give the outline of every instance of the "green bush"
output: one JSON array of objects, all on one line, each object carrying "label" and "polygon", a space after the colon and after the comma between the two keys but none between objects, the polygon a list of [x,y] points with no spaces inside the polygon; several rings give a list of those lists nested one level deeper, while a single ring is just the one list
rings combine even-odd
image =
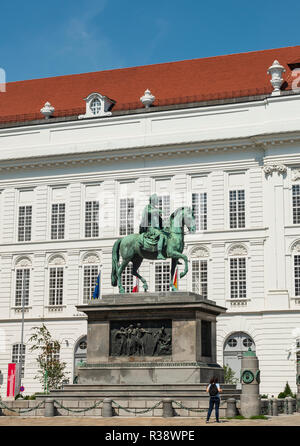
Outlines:
[{"label": "green bush", "polygon": [[32,394],[34,395],[28,395],[24,396],[24,400],[35,400],[36,398],[36,394]]}]

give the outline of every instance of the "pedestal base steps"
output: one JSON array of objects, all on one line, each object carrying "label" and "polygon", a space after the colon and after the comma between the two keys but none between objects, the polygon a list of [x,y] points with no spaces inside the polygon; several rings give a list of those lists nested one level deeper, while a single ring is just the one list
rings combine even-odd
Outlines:
[{"label": "pedestal base steps", "polygon": [[[110,386],[110,391],[108,394],[106,386],[92,385],[68,385],[64,390],[53,390],[49,396],[42,395],[37,395],[37,402],[47,399],[55,399],[56,415],[71,416],[102,416],[102,404],[92,409],[86,410],[105,399],[111,400],[113,411],[113,415],[126,417],[131,416],[163,416],[163,402],[167,399],[172,401],[174,416],[195,417],[205,417],[207,413],[209,402],[209,396],[206,392],[207,383],[203,384],[171,385],[137,385],[127,385],[126,389],[121,385]],[[224,384],[222,386],[223,391],[221,399],[220,410],[220,416],[226,417],[227,398],[236,398],[239,406],[240,391],[236,391],[236,385]],[[39,409],[41,416],[43,411]]]}]

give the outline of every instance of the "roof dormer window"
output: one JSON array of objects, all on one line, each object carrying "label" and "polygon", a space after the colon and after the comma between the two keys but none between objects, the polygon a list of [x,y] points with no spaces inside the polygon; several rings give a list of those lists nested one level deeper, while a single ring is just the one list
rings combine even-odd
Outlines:
[{"label": "roof dormer window", "polygon": [[99,114],[101,110],[101,103],[99,99],[98,98],[94,98],[96,99],[93,99],[90,105],[90,108],[94,116],[95,115],[99,115]]},{"label": "roof dormer window", "polygon": [[88,97],[84,99],[86,102],[86,114],[77,116],[79,119],[95,117],[109,116],[112,114],[110,110],[111,110],[115,103],[115,102],[107,97],[102,95],[99,93],[91,93]]}]

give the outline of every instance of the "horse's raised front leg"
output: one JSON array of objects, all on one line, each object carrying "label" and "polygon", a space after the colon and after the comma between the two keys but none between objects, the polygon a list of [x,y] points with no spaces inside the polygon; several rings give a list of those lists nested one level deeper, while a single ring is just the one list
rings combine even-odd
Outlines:
[{"label": "horse's raised front leg", "polygon": [[171,255],[170,256],[173,260],[173,258],[177,260],[178,262],[178,259],[183,259],[185,264],[185,266],[184,271],[180,273],[180,278],[182,278],[187,274],[188,270],[188,260],[187,256],[179,252],[173,251]]},{"label": "horse's raised front leg", "polygon": [[148,285],[146,281],[137,271],[141,264],[143,259],[139,256],[135,256],[133,260],[133,265],[132,274],[142,281],[144,290],[146,292],[148,289]]}]

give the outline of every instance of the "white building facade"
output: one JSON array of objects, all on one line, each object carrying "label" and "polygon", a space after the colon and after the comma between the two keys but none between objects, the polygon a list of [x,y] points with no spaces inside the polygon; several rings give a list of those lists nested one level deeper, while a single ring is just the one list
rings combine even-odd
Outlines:
[{"label": "white building facade", "polygon": [[[157,192],[166,218],[179,206],[192,206],[197,219],[197,232],[185,234],[185,251],[189,258],[189,274],[179,281],[179,290],[198,292],[228,310],[217,320],[217,357],[219,365],[228,364],[239,375],[241,353],[251,346],[259,358],[261,374],[261,394],[275,395],[282,391],[287,381],[296,392],[296,366],[294,353],[288,359],[288,352],[294,340],[292,333],[300,324],[300,94],[282,93],[278,95],[246,98],[242,101],[221,100],[214,104],[203,105],[143,108],[130,112],[112,113],[89,100],[86,105],[101,112],[76,119],[46,119],[31,123],[0,126],[0,340],[1,397],[6,397],[7,363],[19,361],[21,349],[22,300],[25,304],[24,343],[24,379],[25,394],[31,394],[43,388],[35,376],[37,372],[36,353],[31,353],[29,340],[33,327],[45,324],[53,336],[61,342],[61,359],[67,363],[68,377],[71,383],[76,375],[76,363],[85,358],[87,324],[85,314],[77,312],[76,305],[86,303],[91,296],[100,269],[102,294],[119,292],[110,283],[112,246],[119,236],[138,231],[142,211],[152,193]],[[143,261],[140,271],[149,284],[149,292],[169,289],[169,260],[163,261]],[[136,282],[126,273],[123,280],[127,291],[131,291]],[[103,97],[99,90],[99,103]]]}]

